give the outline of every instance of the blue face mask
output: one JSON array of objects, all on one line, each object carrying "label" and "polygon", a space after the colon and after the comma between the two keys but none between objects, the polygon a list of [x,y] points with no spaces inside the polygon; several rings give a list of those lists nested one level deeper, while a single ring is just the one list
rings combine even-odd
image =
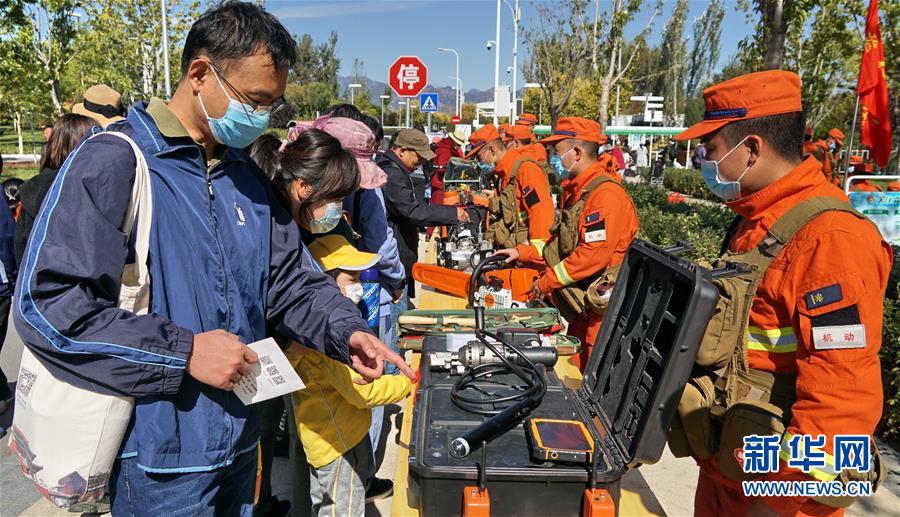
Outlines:
[{"label": "blue face mask", "polygon": [[479,161],[479,166],[483,173],[488,174],[494,173],[495,165],[491,164],[489,164],[483,161]]},{"label": "blue face mask", "polygon": [[731,201],[741,197],[741,193],[740,180],[745,176],[752,166],[748,166],[736,181],[724,181],[720,179],[718,172],[718,164],[742,144],[747,138],[746,136],[743,140],[717,161],[704,160],[700,160],[700,167],[702,176],[708,187],[714,194],[726,201]]},{"label": "blue face mask", "polygon": [[335,202],[326,204],[326,212],[321,218],[311,218],[309,222],[310,231],[315,234],[322,234],[327,233],[334,229],[338,224],[343,214],[343,206],[341,202]]},{"label": "blue face mask", "polygon": [[562,155],[555,155],[551,157],[549,162],[550,164],[561,178],[567,178],[572,170],[570,169],[566,169],[562,162],[562,157],[566,155],[574,149],[574,147]]},{"label": "blue face mask", "polygon": [[828,147],[831,152],[835,152],[837,148],[837,145],[834,143],[832,143],[828,145]]},{"label": "blue face mask", "polygon": [[229,105],[224,115],[217,119],[211,118],[206,110],[201,97],[198,93],[201,106],[207,118],[210,129],[216,141],[223,145],[236,148],[244,148],[251,144],[269,127],[269,112],[256,112],[253,107],[242,103],[232,98],[222,84],[215,69],[211,67],[218,83],[229,100]]}]

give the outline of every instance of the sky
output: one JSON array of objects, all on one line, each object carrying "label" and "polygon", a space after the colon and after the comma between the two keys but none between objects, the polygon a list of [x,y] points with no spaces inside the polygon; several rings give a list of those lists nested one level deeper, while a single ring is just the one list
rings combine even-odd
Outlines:
[{"label": "sky", "polygon": [[[364,60],[366,75],[372,79],[387,82],[388,68],[399,55],[417,55],[429,68],[429,83],[439,86],[453,86],[456,62],[453,53],[437,51],[439,47],[455,48],[460,54],[460,74],[463,90],[493,88],[495,55],[486,49],[486,41],[495,39],[496,23],[496,2],[491,0],[365,0],[265,0],[265,7],[279,18],[291,32],[296,34],[309,33],[317,43],[324,41],[333,29],[338,35],[337,54],[341,61],[340,75],[351,76],[354,57]],[[736,1],[726,0],[726,14],[723,23],[719,67],[737,51],[738,42],[753,31],[753,27],[748,24],[745,13],[739,10]],[[500,84],[511,84],[512,78],[506,69],[512,65],[513,32],[512,9],[501,3],[500,66]],[[627,36],[632,37],[640,32],[649,20],[654,2],[648,0],[644,9],[626,29]],[[675,4],[674,0],[665,0],[662,15],[656,17],[650,43],[657,43],[663,27]],[[693,21],[705,11],[708,2],[691,0],[684,34],[690,38]],[[522,25],[536,22],[537,12],[533,2],[521,0]],[[521,69],[527,55],[527,48],[523,43],[520,29],[518,60],[518,88],[525,84]],[[601,9],[612,10],[612,4],[611,0],[601,2]]]}]

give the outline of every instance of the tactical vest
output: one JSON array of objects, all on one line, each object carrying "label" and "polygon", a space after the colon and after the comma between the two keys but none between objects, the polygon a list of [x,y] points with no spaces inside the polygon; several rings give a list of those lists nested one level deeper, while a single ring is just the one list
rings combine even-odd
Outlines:
[{"label": "tactical vest", "polygon": [[521,158],[513,164],[510,172],[508,185],[496,196],[489,201],[489,210],[494,219],[487,234],[487,238],[495,243],[495,247],[506,248],[513,248],[519,245],[528,243],[528,216],[525,210],[520,211],[516,198],[517,178],[519,169],[524,162],[539,163],[530,158]]},{"label": "tactical vest", "polygon": [[[827,197],[817,197],[802,201],[778,219],[757,246],[744,253],[728,252],[728,244],[742,221],[739,216],[733,223],[723,244],[723,250],[714,267],[719,268],[730,262],[742,266],[743,272],[735,276],[714,280],[720,295],[714,315],[709,323],[698,353],[695,369],[684,390],[669,432],[668,441],[671,450],[676,457],[694,456],[699,459],[709,459],[715,455],[717,467],[727,478],[737,481],[752,480],[763,475],[744,472],[733,451],[743,450],[743,437],[754,434],[760,436],[783,435],[791,417],[791,408],[796,398],[796,375],[765,372],[749,367],[747,356],[748,332],[750,311],[760,281],[772,262],[802,228],[826,211],[842,211],[867,220],[843,200]],[[835,498],[821,498],[816,500],[835,507],[849,506],[854,501]]]},{"label": "tactical vest", "polygon": [[[587,197],[597,188],[604,183],[610,182],[621,187],[619,183],[607,176],[601,174],[588,182],[582,194],[574,205],[568,208],[561,208],[551,230],[552,240],[548,242],[543,251],[543,256],[549,268],[554,267],[574,252],[580,240],[579,223]],[[586,294],[589,285],[599,276],[605,272],[613,269],[618,270],[618,265],[571,285],[554,290],[552,294],[552,301],[565,319],[570,322],[580,317],[586,317],[591,307]]]}]

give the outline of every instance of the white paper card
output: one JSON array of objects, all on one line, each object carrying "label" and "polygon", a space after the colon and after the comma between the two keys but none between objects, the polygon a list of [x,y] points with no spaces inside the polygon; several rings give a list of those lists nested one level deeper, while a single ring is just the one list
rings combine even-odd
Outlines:
[{"label": "white paper card", "polygon": [[244,404],[248,405],[267,400],[303,389],[305,385],[292,367],[284,353],[271,337],[263,340],[247,345],[258,354],[258,362],[252,365],[252,373],[242,378],[240,382],[235,385],[234,392]]}]

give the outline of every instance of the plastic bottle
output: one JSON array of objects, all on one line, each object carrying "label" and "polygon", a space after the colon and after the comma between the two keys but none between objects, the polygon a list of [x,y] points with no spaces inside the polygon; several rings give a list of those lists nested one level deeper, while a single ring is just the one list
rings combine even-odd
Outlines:
[{"label": "plastic bottle", "polygon": [[360,281],[363,288],[363,295],[359,305],[361,311],[369,326],[377,334],[379,329],[380,319],[379,315],[380,303],[380,295],[381,287],[379,271],[375,268],[371,268],[362,272],[360,276]]}]

